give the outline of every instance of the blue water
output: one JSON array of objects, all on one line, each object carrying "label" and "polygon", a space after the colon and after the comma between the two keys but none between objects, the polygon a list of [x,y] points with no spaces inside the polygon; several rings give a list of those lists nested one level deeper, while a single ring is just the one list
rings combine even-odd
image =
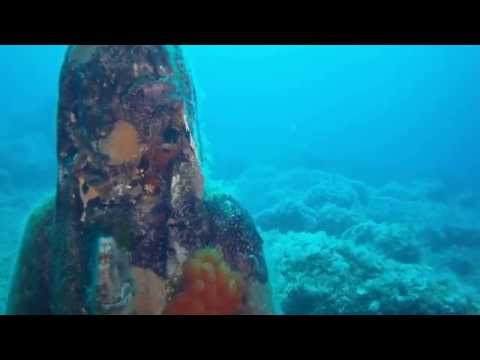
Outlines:
[{"label": "blue water", "polygon": [[[250,212],[264,240],[277,313],[475,313],[480,303],[480,273],[476,265],[480,259],[480,146],[476,137],[480,132],[480,46],[184,46],[184,53],[192,71],[197,91],[206,172],[211,187],[234,194]],[[54,189],[56,172],[55,157],[55,120],[58,78],[66,46],[0,46],[0,113],[2,120],[0,127],[0,306],[3,311],[8,281],[24,223],[29,211]]]}]

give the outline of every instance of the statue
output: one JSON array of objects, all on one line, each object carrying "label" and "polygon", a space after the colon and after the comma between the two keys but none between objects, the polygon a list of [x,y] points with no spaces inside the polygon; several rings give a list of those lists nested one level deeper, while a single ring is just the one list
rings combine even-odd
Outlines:
[{"label": "statue", "polygon": [[61,71],[57,121],[57,187],[55,196],[32,214],[26,228],[12,283],[6,313],[17,314],[269,314],[272,310],[267,270],[262,248],[262,241],[249,214],[230,196],[205,193],[201,169],[194,87],[178,46],[95,46],[69,46]]}]

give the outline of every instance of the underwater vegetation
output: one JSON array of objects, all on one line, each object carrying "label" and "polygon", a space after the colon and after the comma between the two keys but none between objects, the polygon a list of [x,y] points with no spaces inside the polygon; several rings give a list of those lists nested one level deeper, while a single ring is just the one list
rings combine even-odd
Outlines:
[{"label": "underwater vegetation", "polygon": [[273,274],[273,285],[276,291],[277,301],[281,311],[287,314],[454,314],[475,313],[479,311],[478,296],[473,292],[463,291],[456,282],[438,279],[434,279],[434,269],[421,263],[409,264],[396,261],[371,248],[363,245],[359,246],[350,241],[329,236],[323,232],[311,233],[298,233],[280,234],[274,231],[264,233],[269,249],[271,269]]},{"label": "underwater vegetation", "polygon": [[277,312],[288,314],[452,314],[476,313],[480,311],[480,273],[476,265],[480,259],[480,229],[477,224],[480,208],[459,200],[475,194],[456,193],[436,180],[415,181],[410,183],[390,183],[374,186],[358,180],[322,171],[302,168],[280,172],[277,168],[251,168],[235,181],[218,185],[231,192],[251,211],[263,238]]}]

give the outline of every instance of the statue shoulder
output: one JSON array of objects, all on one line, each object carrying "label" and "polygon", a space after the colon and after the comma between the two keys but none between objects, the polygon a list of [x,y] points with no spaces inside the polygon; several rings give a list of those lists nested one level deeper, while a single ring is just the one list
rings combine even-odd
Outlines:
[{"label": "statue shoulder", "polygon": [[230,194],[214,193],[205,198],[205,205],[209,217],[212,234],[215,243],[219,244],[229,254],[230,259],[240,267],[245,266],[250,269],[243,269],[262,282],[266,282],[268,278],[266,265],[263,253],[263,241],[249,212],[234,198]]},{"label": "statue shoulder", "polygon": [[25,230],[24,237],[23,241],[40,242],[42,238],[48,236],[54,224],[55,214],[55,196],[51,196],[39,206],[33,210],[28,219],[27,225]]},{"label": "statue shoulder", "polygon": [[222,193],[215,193],[205,197],[205,206],[212,222],[219,228],[217,230],[224,232],[236,232],[244,237],[248,237],[245,240],[256,242],[263,242],[256,229],[253,219],[250,214],[233,196]]},{"label": "statue shoulder", "polygon": [[54,230],[55,208],[55,197],[53,196],[32,212],[27,222],[19,251],[8,297],[7,312],[16,314],[43,313],[48,313],[48,309],[46,293],[48,287],[47,283],[48,271],[47,263],[49,255],[49,243]]},{"label": "statue shoulder", "polygon": [[239,270],[246,278],[248,282],[248,300],[245,309],[246,314],[273,314],[272,300],[267,268],[263,250],[263,241],[249,212],[235,199],[231,195],[217,193],[207,197],[204,202],[209,216],[212,240],[215,244],[221,247],[228,263],[232,264],[235,270]]}]

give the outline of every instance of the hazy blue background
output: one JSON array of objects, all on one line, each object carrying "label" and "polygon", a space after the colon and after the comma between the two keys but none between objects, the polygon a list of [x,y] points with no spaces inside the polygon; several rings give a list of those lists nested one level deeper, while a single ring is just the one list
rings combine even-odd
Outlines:
[{"label": "hazy blue background", "polygon": [[[479,132],[480,92],[475,88],[480,82],[480,48],[475,46],[184,46],[185,54],[195,77],[201,112],[200,120],[209,141],[217,175],[231,178],[253,163],[268,160],[286,167],[297,164],[324,169],[332,169],[362,177],[377,180],[434,175],[472,185],[478,184],[480,161],[477,136]],[[0,46],[0,64],[2,73],[0,105],[2,137],[21,137],[26,129],[17,125],[20,118],[40,130],[51,131],[54,120],[59,70],[65,46]]]},{"label": "hazy blue background", "polygon": [[[253,167],[274,166],[278,174],[299,168],[337,173],[375,186],[394,181],[403,182],[425,178],[434,178],[446,184],[452,193],[477,192],[480,176],[480,147],[478,137],[480,133],[480,46],[184,46],[184,53],[193,72],[199,103],[199,116],[213,177],[228,182],[245,175]],[[0,219],[9,226],[0,233],[5,238],[0,248],[5,254],[3,273],[9,272],[24,218],[45,192],[53,189],[55,178],[55,136],[54,129],[59,71],[66,46],[0,46],[0,194]]]},{"label": "hazy blue background", "polygon": [[299,163],[312,167],[337,170],[358,176],[382,180],[432,174],[471,184],[478,183],[480,165],[477,136],[479,129],[480,94],[476,89],[480,79],[480,48],[464,46],[276,46],[269,47],[253,46],[202,47],[188,47],[187,53],[194,69],[200,94],[204,94],[202,105],[202,120],[213,145],[221,174],[235,176],[235,171],[256,161],[266,159],[289,166]]}]

